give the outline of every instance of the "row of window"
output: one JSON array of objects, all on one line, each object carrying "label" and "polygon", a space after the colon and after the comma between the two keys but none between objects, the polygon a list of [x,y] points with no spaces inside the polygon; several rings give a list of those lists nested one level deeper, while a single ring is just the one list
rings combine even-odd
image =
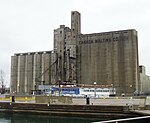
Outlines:
[{"label": "row of window", "polygon": [[[112,92],[112,90],[96,90],[96,92]],[[95,92],[95,90],[84,90],[84,92]]]}]

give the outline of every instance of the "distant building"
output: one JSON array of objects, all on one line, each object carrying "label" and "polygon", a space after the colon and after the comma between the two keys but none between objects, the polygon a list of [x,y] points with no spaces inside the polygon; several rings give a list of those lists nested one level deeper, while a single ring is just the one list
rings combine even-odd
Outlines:
[{"label": "distant building", "polygon": [[[35,78],[41,75],[41,81],[46,81],[42,84],[53,84],[63,82],[67,82],[79,84],[94,84],[95,81],[97,85],[113,85],[116,90],[116,94],[120,95],[123,93],[127,95],[131,95],[135,92],[140,92],[141,87],[140,80],[139,70],[138,53],[138,35],[136,30],[132,29],[107,32],[87,34],[81,34],[81,20],[80,13],[76,11],[71,11],[71,30],[69,27],[65,27],[65,25],[60,25],[60,27],[54,30],[54,50],[49,54],[48,54],[47,58],[51,59],[46,68],[50,67],[50,72],[46,74],[41,67],[41,61],[36,63],[34,59],[30,56],[32,59],[32,63],[29,68],[31,68],[34,70],[25,72],[26,62],[22,62],[26,59],[27,53],[26,55],[16,54],[12,57],[11,85],[11,90],[15,90],[19,89],[20,92],[25,93],[35,89],[34,84],[35,86]],[[47,77],[48,81],[44,80],[43,76]],[[30,81],[26,80],[31,74]],[[37,59],[41,59],[40,55],[37,55]],[[17,71],[15,75],[15,67],[16,65]],[[36,69],[38,74],[35,75]],[[19,68],[22,67],[23,69]]]},{"label": "distant building", "polygon": [[145,68],[144,66],[139,66],[140,75],[141,87],[141,92],[145,94],[150,94],[150,76],[146,75]]}]

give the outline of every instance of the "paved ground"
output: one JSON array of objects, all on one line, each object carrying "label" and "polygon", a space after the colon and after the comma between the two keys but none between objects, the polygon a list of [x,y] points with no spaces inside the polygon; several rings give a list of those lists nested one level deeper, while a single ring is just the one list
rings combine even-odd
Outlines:
[{"label": "paved ground", "polygon": [[[127,105],[142,105],[143,104],[144,106],[145,103],[150,104],[150,102],[147,102],[143,99],[139,99],[125,98],[105,98],[107,99],[103,98],[97,99],[92,98],[91,100],[90,98],[90,104],[93,105],[124,105],[122,106]],[[76,105],[80,104],[78,105],[82,104],[80,105],[85,104],[86,104],[86,98],[73,98],[73,104],[78,104]]]},{"label": "paved ground", "polygon": [[[139,105],[140,107],[144,107],[146,105],[150,105],[150,97],[144,98],[135,98],[137,99],[130,97],[115,97],[113,98],[95,98],[97,99],[91,98],[89,99],[90,105],[122,105],[120,106],[129,105]],[[16,97],[16,102],[30,102],[35,103],[35,98],[33,97]],[[71,104],[76,105],[82,105],[86,104],[87,99],[85,98],[73,98],[72,102],[73,100],[73,103]],[[8,98],[0,97],[0,101],[3,102],[11,102],[11,98]]]}]

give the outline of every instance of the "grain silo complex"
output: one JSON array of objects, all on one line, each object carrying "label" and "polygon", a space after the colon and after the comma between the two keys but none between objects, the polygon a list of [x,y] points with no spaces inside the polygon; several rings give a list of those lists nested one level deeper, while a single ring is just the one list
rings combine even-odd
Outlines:
[{"label": "grain silo complex", "polygon": [[116,90],[117,95],[124,93],[127,95],[133,94],[135,92],[140,92],[141,85],[140,83],[138,55],[138,35],[135,29],[124,30],[105,32],[86,34],[81,34],[81,20],[80,13],[76,11],[71,11],[71,28],[67,27],[64,25],[60,25],[60,27],[54,30],[54,47],[53,51],[36,52],[26,53],[17,53],[12,56],[11,63],[11,91],[20,93],[25,94],[25,93],[29,94],[36,89],[39,84],[55,84],[58,82],[67,82],[77,84],[93,84],[95,81],[97,85],[112,85]]}]

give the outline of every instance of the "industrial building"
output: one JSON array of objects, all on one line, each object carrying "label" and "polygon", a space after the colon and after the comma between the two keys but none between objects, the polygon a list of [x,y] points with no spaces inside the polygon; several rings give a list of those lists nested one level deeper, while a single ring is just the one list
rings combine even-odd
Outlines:
[{"label": "industrial building", "polygon": [[25,94],[29,94],[33,91],[37,89],[39,84],[51,84],[51,69],[49,69],[51,64],[51,52],[49,51],[46,51],[42,52],[38,52],[22,53],[18,53],[11,57],[11,92],[14,93]]},{"label": "industrial building", "polygon": [[138,35],[136,30],[134,29],[106,32],[87,34],[81,34],[81,17],[80,13],[76,11],[71,11],[71,28],[67,27],[64,25],[60,25],[60,27],[54,30],[54,47],[53,51],[44,52],[22,53],[17,53],[12,56],[11,63],[11,91],[18,93],[31,93],[32,90],[35,90],[37,85],[44,84],[54,84],[64,82],[72,83],[77,84],[89,84],[93,85],[95,83],[98,85],[113,85],[113,88],[115,88],[117,96],[123,94],[130,95],[134,93],[139,93],[141,90],[140,76],[139,72],[138,51]]},{"label": "industrial building", "polygon": [[113,84],[119,94],[124,93],[126,94],[133,93],[136,91],[139,92],[140,90],[139,72],[138,67],[139,66],[138,61],[138,50],[137,31],[135,30],[120,30],[122,31],[118,31],[99,33],[82,35],[78,37],[78,60],[77,64],[78,70],[77,68],[78,78],[78,82],[86,83],[91,84],[96,81],[98,85],[99,84]]},{"label": "industrial building", "polygon": [[149,95],[150,93],[150,87],[149,89],[150,85],[150,76],[146,75],[146,71],[144,66],[140,65],[142,66],[139,66],[140,74],[141,88],[141,90],[142,94]]}]

